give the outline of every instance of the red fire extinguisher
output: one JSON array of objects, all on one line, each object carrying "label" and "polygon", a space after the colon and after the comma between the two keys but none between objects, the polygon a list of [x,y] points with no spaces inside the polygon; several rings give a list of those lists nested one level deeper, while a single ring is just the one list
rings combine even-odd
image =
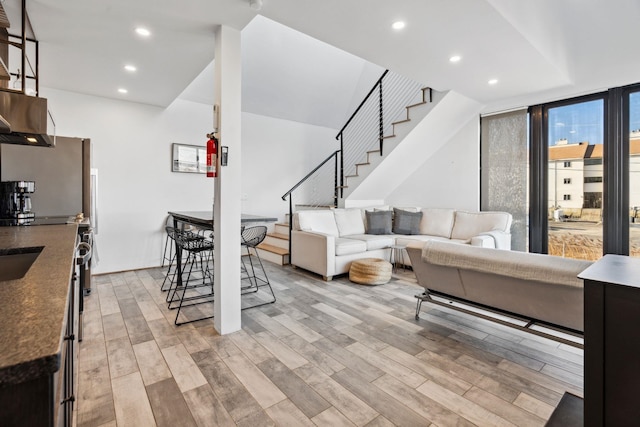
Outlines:
[{"label": "red fire extinguisher", "polygon": [[218,141],[215,137],[213,133],[207,135],[208,139],[207,144],[206,165],[207,177],[211,177],[215,178],[217,175],[216,169],[217,161],[217,147]]}]

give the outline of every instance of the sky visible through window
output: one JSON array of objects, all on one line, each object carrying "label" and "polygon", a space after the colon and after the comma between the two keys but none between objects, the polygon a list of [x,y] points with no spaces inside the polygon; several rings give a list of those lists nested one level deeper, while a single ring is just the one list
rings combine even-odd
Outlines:
[{"label": "sky visible through window", "polygon": [[[596,100],[549,109],[549,146],[556,145],[559,140],[566,139],[568,143],[588,142],[590,144],[602,144],[604,135],[603,127],[604,125],[604,100]],[[635,92],[630,95],[630,107],[631,115],[629,132],[640,129],[640,92]]]}]

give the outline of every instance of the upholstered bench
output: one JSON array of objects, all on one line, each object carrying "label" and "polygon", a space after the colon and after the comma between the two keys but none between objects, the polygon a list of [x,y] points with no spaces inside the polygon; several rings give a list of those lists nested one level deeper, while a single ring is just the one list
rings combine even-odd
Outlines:
[{"label": "upholstered bench", "polygon": [[388,283],[391,278],[392,270],[392,264],[382,259],[374,258],[364,258],[352,262],[349,272],[349,280],[355,283],[366,285],[378,285]]}]

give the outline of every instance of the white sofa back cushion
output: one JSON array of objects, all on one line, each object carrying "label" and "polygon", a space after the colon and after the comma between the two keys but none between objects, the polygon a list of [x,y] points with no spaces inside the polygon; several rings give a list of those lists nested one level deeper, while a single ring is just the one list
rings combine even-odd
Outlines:
[{"label": "white sofa back cushion", "polygon": [[510,232],[512,217],[509,213],[503,212],[474,212],[456,211],[455,216],[455,220],[451,234],[451,239],[460,239],[467,240],[484,232],[497,231]]},{"label": "white sofa back cushion", "polygon": [[449,209],[427,208],[422,208],[423,215],[420,224],[420,234],[423,235],[450,238],[455,216],[455,209]]},{"label": "white sofa back cushion", "polygon": [[297,225],[301,231],[309,231],[323,233],[334,236],[339,236],[339,234],[333,210],[309,210],[307,211],[299,211],[295,213],[295,217],[297,217]]},{"label": "white sofa back cushion", "polygon": [[333,212],[335,217],[335,221],[340,237],[365,233],[365,228],[361,209],[353,208],[355,209],[335,209]]}]

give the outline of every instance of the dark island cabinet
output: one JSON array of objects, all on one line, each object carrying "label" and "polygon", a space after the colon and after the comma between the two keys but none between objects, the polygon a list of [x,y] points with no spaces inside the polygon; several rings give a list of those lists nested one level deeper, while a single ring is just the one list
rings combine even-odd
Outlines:
[{"label": "dark island cabinet", "polygon": [[617,255],[606,255],[578,276],[584,280],[585,297],[584,342],[584,423],[585,427],[596,426],[637,426],[640,422],[640,399],[637,392],[640,380],[640,259]]},{"label": "dark island cabinet", "polygon": [[[25,426],[34,427],[63,427],[72,426],[75,397],[75,387],[77,363],[78,299],[78,287],[76,283],[76,276],[74,272],[72,282],[69,287],[69,295],[65,321],[61,333],[62,342],[59,355],[47,361],[42,361],[42,375],[25,373],[25,375],[31,375],[35,377],[25,381],[0,385],[0,427],[21,427]],[[20,366],[15,366],[16,371],[20,371]],[[45,366],[51,366],[50,370]]]}]

